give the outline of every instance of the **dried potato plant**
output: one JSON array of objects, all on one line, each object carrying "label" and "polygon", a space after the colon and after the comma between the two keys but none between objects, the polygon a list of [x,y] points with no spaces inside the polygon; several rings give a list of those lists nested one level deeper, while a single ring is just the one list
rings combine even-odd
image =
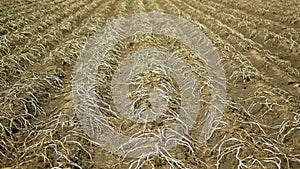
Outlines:
[{"label": "dried potato plant", "polygon": [[[299,35],[299,1],[295,0],[286,1],[258,0],[247,1],[219,0],[191,0],[185,1],[179,0],[155,1],[83,0],[77,1],[71,0],[13,1],[0,1],[0,102],[0,168],[166,168],[300,168],[300,110]],[[200,143],[193,139],[197,136],[197,128],[191,129],[188,137],[174,148],[168,151],[138,159],[134,158],[124,158],[107,151],[85,133],[75,113],[74,108],[71,82],[73,78],[73,72],[81,50],[89,37],[93,36],[100,28],[117,18],[131,14],[151,11],[158,11],[184,18],[191,22],[210,39],[220,58],[226,72],[226,83],[227,101],[222,119],[211,137],[205,142]],[[114,60],[109,60],[109,57],[123,59],[143,47],[155,46],[172,51],[183,58],[192,58],[193,55],[189,48],[175,40],[150,34],[149,37],[138,36],[134,39],[129,38],[119,43],[107,55],[108,62],[113,66]],[[159,130],[160,122],[138,125],[129,121],[115,121],[110,117],[110,124],[127,135],[140,131]],[[154,77],[164,79],[165,83],[173,78],[159,75],[140,74],[134,78],[131,88],[133,100],[141,95],[135,92],[139,85]],[[198,78],[199,86],[203,86],[203,100],[209,100],[211,89],[205,75]],[[186,60],[191,66],[196,66],[199,74],[207,75],[202,63],[193,64],[195,60]],[[99,96],[107,83],[101,83],[100,72],[96,87]],[[111,71],[109,66],[99,67],[98,72]],[[175,98],[173,104],[181,101],[173,91]],[[147,105],[140,101],[136,107]],[[174,83],[174,90],[179,87]]]}]

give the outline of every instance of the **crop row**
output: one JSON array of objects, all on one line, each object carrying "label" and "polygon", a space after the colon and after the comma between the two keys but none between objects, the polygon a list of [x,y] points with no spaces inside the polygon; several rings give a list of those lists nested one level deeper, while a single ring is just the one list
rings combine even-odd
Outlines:
[{"label": "crop row", "polygon": [[3,33],[1,34],[5,35],[10,34],[8,33],[13,34],[17,32],[21,32],[30,27],[37,24],[36,22],[40,22],[41,20],[45,20],[48,18],[53,16],[53,11],[64,9],[71,6],[75,1],[69,0],[68,1],[64,1],[56,5],[52,4],[51,6],[47,5],[45,5],[35,6],[35,7],[32,12],[30,12],[27,14],[23,14],[15,19],[9,19],[9,21],[4,23],[4,21],[1,28]]},{"label": "crop row", "polygon": [[[43,16],[43,12],[34,14],[36,23],[29,25],[21,31],[31,34],[25,35],[17,30],[5,35],[5,43],[1,44],[2,55],[0,64],[1,84],[0,101],[0,161],[8,164],[3,167],[17,165],[21,167],[28,166],[37,161],[40,165],[45,164],[44,168],[58,166],[66,168],[71,166],[79,168],[92,158],[86,147],[93,147],[93,151],[98,150],[91,142],[84,144],[74,135],[81,134],[80,138],[87,141],[82,131],[75,133],[74,128],[78,121],[71,110],[73,105],[65,103],[64,96],[69,95],[67,99],[71,101],[70,87],[73,69],[81,48],[88,38],[106,23],[115,18],[129,14],[156,10],[181,16],[191,21],[212,40],[213,44],[220,54],[221,61],[227,71],[228,83],[228,111],[220,125],[224,127],[216,136],[221,133],[222,138],[212,138],[206,148],[210,148],[209,157],[199,154],[198,150],[186,151],[178,160],[161,154],[159,161],[164,161],[164,165],[176,166],[184,168],[185,162],[196,166],[202,165],[207,167],[215,165],[219,167],[230,157],[236,158],[239,167],[264,167],[268,163],[280,166],[298,159],[290,154],[284,154],[281,144],[285,144],[285,138],[291,137],[299,122],[299,113],[295,111],[299,103],[298,98],[284,87],[272,82],[272,77],[278,80],[280,76],[285,76],[284,70],[297,78],[299,74],[288,63],[280,60],[275,51],[269,52],[270,47],[260,43],[264,40],[256,39],[243,30],[248,29],[252,30],[256,28],[263,34],[255,33],[254,36],[277,36],[283,40],[299,44],[297,30],[291,26],[291,34],[281,34],[281,30],[272,32],[274,23],[278,29],[286,27],[277,20],[262,19],[256,22],[256,16],[248,14],[243,10],[229,8],[225,5],[207,1],[200,4],[195,1],[170,0],[152,1],[142,0],[132,1],[108,0],[88,2],[83,0],[74,4],[73,0],[60,3],[57,7],[51,6],[47,16]],[[249,51],[255,51],[258,56],[269,68],[278,70],[279,74],[277,78],[271,73],[263,71],[252,61]],[[146,165],[142,158],[127,163],[132,167]],[[152,158],[146,159],[152,167],[157,168],[162,167]],[[270,117],[275,120],[276,126],[271,124],[263,117]],[[26,4],[24,8],[36,5],[36,2]],[[244,95],[246,88],[256,89]],[[193,162],[186,162],[184,158],[189,159],[194,158]],[[196,142],[193,148],[202,149]],[[173,151],[181,151],[180,145]],[[244,82],[249,82],[247,86],[243,88]],[[217,139],[216,145],[209,145]],[[255,83],[260,86],[250,86]],[[268,29],[263,29],[264,25]],[[241,93],[236,95],[237,91]]]},{"label": "crop row", "polygon": [[[242,49],[246,51],[252,48],[253,49],[267,53],[265,57],[279,66],[283,69],[290,75],[297,77],[299,76],[299,72],[297,69],[290,67],[290,63],[281,59],[279,59],[279,57],[274,54],[269,52],[268,49],[264,49],[262,44],[260,44],[258,40],[258,42],[253,41],[253,40],[246,37],[243,34],[236,30],[232,27],[225,24],[216,18],[197,9],[192,6],[185,3],[182,4],[189,8],[198,13],[203,17],[203,22],[205,22],[205,25],[209,25],[211,29],[215,29],[217,31],[213,31],[218,34],[223,33],[223,36],[227,38],[227,40],[230,40],[230,38],[228,38],[228,35],[231,35],[235,38],[232,38],[231,44],[236,46],[237,49]],[[238,41],[239,43],[236,42]]]},{"label": "crop row", "polygon": [[14,0],[10,1],[3,1],[1,2],[1,6],[0,10],[3,11],[9,10],[17,8],[21,8],[21,6],[23,6],[22,8],[26,8],[26,7],[31,5],[37,2],[37,0],[20,1],[19,1]]},{"label": "crop row", "polygon": [[3,28],[7,28],[10,30],[15,30],[19,28],[22,28],[24,24],[25,23],[29,22],[37,17],[40,12],[47,12],[47,8],[49,5],[54,6],[55,3],[62,3],[63,1],[59,0],[61,1],[51,1],[43,3],[34,3],[30,6],[28,8],[22,9],[14,8],[14,10],[11,10],[5,11],[2,13],[3,15],[0,22],[6,27]]},{"label": "crop row", "polygon": [[[49,52],[42,53],[41,57],[46,59],[44,63],[31,65],[22,75],[10,88],[1,92],[3,101],[1,105],[1,110],[4,116],[0,116],[0,120],[2,125],[3,132],[0,136],[4,142],[0,143],[0,145],[7,144],[12,141],[15,142],[17,140],[11,140],[10,136],[3,138],[4,136],[13,134],[21,129],[35,128],[39,126],[40,130],[36,133],[28,136],[26,143],[18,146],[17,149],[11,149],[3,152],[1,160],[12,160],[18,158],[22,165],[29,162],[27,157],[31,156],[30,152],[40,151],[39,158],[61,158],[67,162],[70,161],[70,154],[64,152],[65,149],[55,149],[56,151],[62,151],[65,156],[60,156],[63,154],[57,154],[57,157],[48,154],[49,145],[43,143],[56,141],[52,132],[57,132],[52,130],[45,130],[51,126],[45,126],[48,125],[34,122],[40,117],[39,114],[50,113],[52,112],[44,112],[44,109],[52,99],[57,97],[63,93],[65,89],[67,89],[70,84],[71,72],[64,73],[62,69],[66,69],[74,64],[78,55],[78,53],[82,43],[86,40],[86,37],[96,31],[110,16],[112,8],[116,3],[108,1],[99,6],[99,2],[86,7],[87,13],[83,12],[74,16],[81,17],[80,27],[78,23],[71,27],[72,33],[70,33],[65,37],[59,37],[62,42],[62,45],[53,46],[53,49]],[[52,123],[57,121],[59,123],[61,117],[66,115],[60,115],[46,120]],[[42,141],[38,147],[34,141],[37,137],[39,138],[44,137],[43,142]],[[43,66],[43,64],[50,64],[56,63],[54,67]],[[56,32],[60,31],[58,27],[56,27]],[[52,138],[46,138],[50,134]],[[74,139],[72,143],[77,143]],[[75,162],[73,165],[78,166]],[[62,67],[57,69],[56,67]],[[48,161],[43,161],[47,163]]]},{"label": "crop row", "polygon": [[[53,67],[48,67],[38,68],[42,65],[36,64],[32,66],[31,65],[31,69],[27,69],[22,75],[19,80],[14,83],[10,88],[1,92],[3,96],[4,102],[2,102],[2,110],[7,110],[12,111],[16,113],[21,113],[27,110],[26,105],[19,104],[19,106],[12,106],[11,104],[16,103],[12,100],[17,99],[22,100],[22,98],[25,97],[40,103],[44,103],[47,102],[47,98],[55,93],[50,89],[58,89],[63,87],[61,78],[65,77],[65,75],[61,69],[53,69]],[[75,29],[76,31],[71,38],[76,38],[72,41],[68,40],[64,40],[64,44],[60,46],[56,46],[56,48],[52,50],[53,54],[54,55],[44,54],[46,59],[46,56],[52,57],[41,64],[49,63],[53,63],[54,59],[56,61],[61,58],[68,58],[74,60],[69,64],[74,65],[76,59],[78,54],[78,50],[81,46],[79,42],[83,42],[87,34],[91,34],[95,29],[95,26],[101,26],[99,24],[103,24],[106,20],[102,17],[109,17],[109,15],[103,14],[110,9],[107,1],[104,5],[108,8],[103,9],[98,7],[89,19],[84,20],[82,27]],[[62,67],[66,63],[56,62],[57,67]],[[34,115],[38,112],[32,111],[34,112],[25,112]],[[48,94],[43,95],[44,91]],[[93,18],[93,17],[97,16],[97,19]],[[71,72],[68,73],[69,77]],[[89,25],[95,25],[92,27]],[[23,99],[25,101],[27,99]],[[18,110],[20,111],[13,111]]]},{"label": "crop row", "polygon": [[[53,6],[47,8],[48,12],[40,10],[36,10],[39,15],[44,16],[37,21],[32,21],[32,24],[29,23],[21,29],[10,32],[2,37],[3,41],[1,43],[3,47],[2,46],[1,52],[2,56],[5,55],[15,54],[18,51],[14,51],[15,49],[18,50],[22,49],[25,47],[31,45],[28,43],[36,41],[39,37],[40,39],[41,34],[49,29],[54,26],[53,23],[55,22],[60,23],[64,17],[70,15],[68,14],[74,13],[73,11],[77,10],[84,4],[71,4],[70,5],[71,1],[66,1],[66,3],[59,7],[60,6]],[[65,5],[69,6],[69,10],[65,10]],[[55,12],[59,12],[62,14],[60,15],[55,15]],[[42,14],[47,14],[45,15]],[[18,23],[21,24],[23,23]]]},{"label": "crop row", "polygon": [[[265,8],[261,6],[251,2],[252,3],[245,1],[239,1],[237,2],[232,0],[226,1],[226,2],[222,0],[218,0],[219,3],[226,4],[226,6],[232,6],[233,8],[237,8],[247,12],[247,13],[252,14],[250,13],[258,15],[263,18],[279,22],[281,22],[286,25],[289,26],[296,28],[299,26],[299,14],[298,14],[294,12],[298,10],[295,10],[290,9],[291,12],[289,13],[290,15],[283,16],[282,17],[280,13],[272,13],[267,9],[263,9]],[[296,9],[296,5],[297,6],[296,4],[295,9]]]},{"label": "crop row", "polygon": [[[100,6],[101,2],[96,3],[91,3],[91,5],[84,8],[78,11],[69,13],[68,17],[62,18],[62,21],[56,25],[54,25],[48,29],[45,30],[39,34],[35,34],[33,39],[31,40],[16,52],[11,55],[7,55],[1,59],[2,61],[1,72],[6,73],[5,79],[1,80],[6,81],[14,76],[19,76],[15,74],[12,72],[16,70],[23,70],[28,69],[27,66],[31,63],[27,61],[36,62],[42,61],[47,54],[51,55],[51,51],[55,45],[61,44],[68,40],[72,39],[72,36],[66,36],[67,34],[71,34],[70,30],[73,29],[73,32],[77,31],[81,28],[79,26],[83,21],[89,17],[88,12],[89,12]],[[25,59],[21,58],[26,58],[27,62],[19,62]],[[16,62],[23,64],[16,65]],[[6,65],[15,65],[11,67]],[[84,5],[82,2],[79,6]],[[47,21],[44,22],[46,25]],[[53,24],[50,21],[48,22]],[[5,58],[5,62],[3,61]]]},{"label": "crop row", "polygon": [[[277,34],[283,36],[288,39],[292,39],[290,40],[295,42],[293,43],[299,43],[300,41],[300,36],[297,30],[291,27],[288,27],[284,26],[279,22],[274,21],[267,19],[265,19],[255,15],[251,15],[246,13],[245,12],[235,8],[230,8],[222,4],[219,4],[215,2],[211,1],[207,1],[203,3],[215,8],[219,11],[221,11],[227,15],[237,17],[243,20],[239,25],[244,26],[247,31],[250,32],[247,28],[248,25],[252,26],[251,28],[259,29],[263,29],[264,28],[271,32],[273,31]],[[235,26],[237,25],[232,25]]]},{"label": "crop row", "polygon": [[[176,12],[180,11],[180,14],[188,18],[192,18],[198,20],[193,23],[198,25],[200,29],[204,31],[210,38],[216,47],[220,50],[222,59],[226,60],[225,65],[226,68],[235,69],[229,77],[236,80],[241,78],[243,81],[247,81],[251,79],[251,78],[260,79],[262,78],[268,81],[273,79],[274,73],[268,71],[266,75],[264,70],[261,70],[265,73],[258,71],[249,59],[249,56],[244,54],[243,49],[248,50],[249,48],[253,48],[253,50],[257,51],[258,55],[263,61],[267,61],[268,65],[273,69],[279,70],[280,74],[277,76],[281,76],[286,73],[277,69],[277,65],[272,63],[269,61],[265,60],[263,55],[269,55],[269,57],[275,60],[271,54],[265,53],[262,54],[263,51],[257,47],[250,46],[238,38],[227,38],[228,34],[224,31],[219,31],[225,28],[220,27],[221,23],[215,24],[215,19],[205,18],[206,15],[202,13],[196,16],[192,13],[185,13],[183,8],[182,10],[177,7],[181,5],[174,5],[170,4],[167,8]],[[297,70],[295,73],[293,68],[285,67],[282,64],[281,66],[288,70],[288,69],[297,75]],[[287,87],[283,87],[287,90],[293,93],[291,88]],[[273,85],[276,89],[276,83],[271,83],[268,85]],[[228,63],[233,61],[237,63],[232,64]],[[231,67],[226,67],[228,64]],[[244,46],[241,45],[244,44]]]},{"label": "crop row", "polygon": [[[219,23],[215,24],[215,19],[212,19],[205,14],[204,13],[196,14],[187,10],[182,9],[178,6],[182,6],[184,9],[184,5],[175,3],[173,6],[175,11],[180,11],[180,14],[185,15],[186,18],[193,18],[195,24],[209,36],[213,43],[218,49],[221,53],[220,57],[228,62],[234,61],[236,63],[233,65],[240,65],[235,67],[231,64],[232,68],[237,70],[230,75],[233,79],[236,79],[232,77],[236,77],[242,78],[243,81],[248,80],[252,78],[258,78],[264,77],[252,64],[245,54],[240,53],[241,44],[238,43],[235,38],[227,38],[228,30],[221,30],[225,28]],[[248,46],[246,45],[243,47],[247,48]],[[168,2],[171,4],[173,2]]]},{"label": "crop row", "polygon": [[[300,3],[294,0],[282,2],[278,1],[275,3],[271,1],[254,0],[250,6],[256,7],[257,9],[261,9],[261,10],[273,15],[277,17],[280,16],[291,16],[295,14],[299,15],[299,11],[292,8],[290,7],[298,6]],[[247,1],[243,1],[241,2],[245,2]]]},{"label": "crop row", "polygon": [[[27,1],[26,3],[24,0],[22,4],[22,2],[6,1],[11,3],[5,3],[3,0],[1,3],[1,7],[0,9],[4,12],[0,14],[0,16],[5,16],[5,14],[10,14],[8,13],[14,14],[14,12],[19,11],[30,10],[30,9],[38,4],[40,4],[44,2],[42,1],[38,1],[40,2],[34,1],[36,2],[32,1],[33,2]],[[50,1],[45,1],[48,2]]]},{"label": "crop row", "polygon": [[[223,12],[219,12],[220,10],[213,7],[204,5],[198,3],[194,2],[191,6],[195,7],[194,10],[201,11],[208,14],[221,22],[227,27],[230,27],[227,25],[231,25],[230,28],[230,32],[234,31],[237,35],[237,32],[241,33],[242,37],[247,41],[250,43],[257,43],[257,46],[262,46],[264,51],[265,50],[270,50],[270,52],[279,55],[289,52],[294,48],[299,46],[299,44],[295,41],[291,39],[288,39],[280,35],[265,29],[266,28],[257,28],[256,24],[250,20],[246,18],[241,19],[235,15],[230,14]],[[281,48],[280,53],[278,53],[278,48]],[[245,24],[242,28],[243,23],[245,23],[245,19],[247,24]]]},{"label": "crop row", "polygon": [[[264,80],[260,81],[259,90],[257,88],[253,88],[254,96],[252,97],[248,95],[247,100],[240,101],[237,96],[232,96],[234,90],[237,90],[237,87],[233,87],[235,83],[231,83],[232,80],[229,79],[228,96],[234,104],[227,105],[231,108],[237,110],[232,114],[233,119],[238,119],[235,124],[243,126],[246,124],[250,124],[240,132],[236,130],[231,133],[237,133],[237,135],[233,134],[228,136],[229,137],[224,136],[224,140],[220,141],[216,165],[220,167],[221,163],[226,161],[227,157],[237,158],[239,162],[237,165],[247,167],[255,165],[257,161],[260,167],[271,166],[289,166],[289,164],[283,163],[283,161],[294,162],[298,160],[292,155],[288,155],[284,154],[284,148],[280,147],[280,145],[276,143],[279,138],[264,139],[260,141],[262,137],[257,133],[261,132],[267,137],[267,130],[271,130],[268,136],[275,135],[281,138],[281,135],[288,136],[296,127],[286,131],[282,131],[288,126],[284,118],[290,119],[297,118],[297,115],[293,115],[297,112],[296,106],[298,97],[293,97],[294,93],[285,91],[283,86],[274,84],[266,83],[266,73],[257,71],[252,63],[246,55],[240,53],[244,51],[237,44],[244,41],[244,39],[236,38],[232,40],[228,39],[226,33],[231,29],[223,30],[227,27],[221,22],[216,22],[216,19],[208,16],[204,13],[196,12],[190,6],[188,9],[184,2],[172,2],[168,1],[167,5],[162,5],[165,11],[170,12],[173,14],[184,16],[185,18],[189,19],[199,27],[199,29],[206,33],[210,38],[214,44],[221,52],[221,57],[225,66],[225,70],[232,70],[238,74],[245,73],[246,75],[252,72],[255,72],[254,76],[249,77],[262,77]],[[260,152],[255,154],[255,159],[250,156],[254,154],[249,153],[247,158],[243,152],[247,152],[248,147],[256,146],[258,144],[262,144],[265,149],[255,149]],[[265,117],[274,118],[274,116],[278,117],[275,126],[269,126],[271,121],[265,120]],[[267,153],[269,157],[275,158],[273,160],[267,160],[258,153]],[[267,54],[257,47],[253,49],[260,54]],[[272,67],[278,67],[272,63],[266,62]],[[291,109],[292,113],[284,113],[287,109]],[[243,67],[246,65],[250,68],[248,70]],[[267,74],[271,77],[274,77],[274,74]],[[235,156],[229,155],[234,152]],[[230,62],[232,58],[235,62]],[[260,78],[255,78],[256,82]],[[294,109],[289,108],[294,105]],[[231,66],[226,67],[227,63]],[[254,128],[258,128],[257,130],[253,131]],[[246,45],[245,51],[248,49]],[[247,139],[251,139],[248,143]],[[226,144],[230,142],[230,146]],[[241,134],[246,132],[246,135]],[[284,72],[280,71],[282,75]],[[229,33],[235,33],[234,31]],[[271,58],[274,56],[268,56]]]}]

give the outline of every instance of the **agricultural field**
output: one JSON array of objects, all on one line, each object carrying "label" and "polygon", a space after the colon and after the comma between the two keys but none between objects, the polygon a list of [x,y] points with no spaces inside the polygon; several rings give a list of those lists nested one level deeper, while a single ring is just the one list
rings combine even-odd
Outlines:
[{"label": "agricultural field", "polygon": [[[300,169],[300,0],[294,0],[80,0],[0,0],[0,7],[0,169],[17,168],[93,168],[97,169],[152,168],[158,169],[173,168],[218,168],[222,169],[237,168],[272,168]],[[137,159],[126,154],[118,155],[109,151],[91,135],[97,131],[97,127],[84,126],[85,123],[98,124],[84,116],[77,116],[91,111],[80,107],[81,103],[89,100],[75,100],[82,94],[74,82],[76,72],[83,72],[77,64],[80,59],[89,61],[82,52],[89,39],[99,32],[101,28],[119,18],[133,14],[149,12],[163,13],[183,18],[191,23],[209,39],[220,60],[216,66],[222,65],[226,82],[222,87],[226,88],[226,98],[220,102],[224,105],[224,110],[220,111],[221,115],[211,133],[202,133],[211,131],[203,121],[208,119],[203,114],[213,105],[209,102],[214,90],[214,82],[204,68],[205,62],[194,56],[191,49],[176,38],[151,33],[142,35],[135,35],[124,39],[112,47],[98,63],[94,95],[98,98],[96,104],[104,118],[112,128],[127,137],[158,137],[176,120],[181,103],[179,83],[170,77],[163,76],[160,71],[143,72],[134,77],[132,84],[129,88],[133,100],[139,100],[135,106],[142,108],[147,107],[150,99],[137,91],[142,86],[141,91],[152,90],[155,85],[161,87],[163,92],[173,94],[167,98],[166,114],[152,122],[139,123],[124,118],[119,114],[117,104],[112,101],[111,83],[113,74],[127,57],[136,51],[152,47],[175,53],[190,67],[195,78],[196,85],[201,86],[201,94],[199,98],[202,108],[197,112],[203,119],[197,116],[195,123],[183,138],[159,137],[159,139],[171,141],[165,144],[177,143],[171,149],[157,148],[154,154],[142,154]],[[113,138],[100,137],[105,142],[114,142]],[[82,73],[83,79],[89,80],[89,76]],[[163,102],[157,101],[152,102],[158,106]],[[194,138],[204,137],[200,141]],[[101,37],[98,44],[103,43]]]}]

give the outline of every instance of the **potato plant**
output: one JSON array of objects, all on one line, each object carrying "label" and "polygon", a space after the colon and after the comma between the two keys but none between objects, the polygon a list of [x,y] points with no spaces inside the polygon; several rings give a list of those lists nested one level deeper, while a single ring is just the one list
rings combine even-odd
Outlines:
[{"label": "potato plant", "polygon": [[[300,4],[298,0],[283,1],[267,0],[238,1],[230,0],[158,0],[154,1],[148,0],[53,0],[29,0],[21,1],[0,1],[0,154],[0,168],[221,168],[300,168],[300,51],[299,8]],[[225,71],[227,100],[223,114],[210,138],[204,142],[200,142],[195,139],[198,135],[203,120],[196,118],[197,123],[180,139],[176,138],[160,137],[178,143],[173,149],[156,148],[154,153],[146,153],[137,158],[128,158],[129,155],[119,156],[105,150],[100,143],[88,136],[76,114],[75,109],[81,109],[74,102],[72,83],[75,67],[84,45],[104,26],[118,18],[132,14],[153,11],[160,12],[184,18],[193,24],[209,38],[220,59]],[[106,60],[100,63],[95,93],[110,102],[111,97],[110,78],[122,60],[136,50],[148,47],[155,47],[166,50],[179,56],[192,67],[193,72],[197,75],[202,94],[200,99],[204,113],[209,103],[213,88],[201,61],[195,59],[191,49],[173,38],[149,34],[147,35],[134,35],[119,43],[104,56]],[[165,129],[175,118],[181,102],[180,97],[168,97],[171,101],[165,116],[156,122],[141,124],[124,119],[113,107],[113,101],[110,106],[99,101],[97,104],[112,128],[128,136],[164,136]],[[177,93],[176,84],[171,78],[165,78],[157,73],[150,75],[140,73],[134,80],[130,89],[143,89],[155,84],[148,84],[151,78],[160,85],[161,91]],[[145,106],[147,102],[137,97],[144,95],[136,90],[132,96],[138,106]],[[163,79],[158,83],[159,78]]]}]

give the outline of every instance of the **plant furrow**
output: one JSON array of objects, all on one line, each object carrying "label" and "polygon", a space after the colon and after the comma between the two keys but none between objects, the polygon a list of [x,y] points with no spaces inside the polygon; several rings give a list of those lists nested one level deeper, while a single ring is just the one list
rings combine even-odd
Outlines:
[{"label": "plant furrow", "polygon": [[[237,49],[242,49],[246,51],[250,48],[261,51],[265,54],[266,58],[271,62],[283,69],[284,69],[283,74],[286,74],[295,77],[300,77],[300,72],[295,68],[291,67],[291,62],[287,61],[281,59],[276,55],[270,52],[268,48],[263,48],[263,45],[259,43],[253,41],[253,40],[246,37],[244,35],[233,28],[223,23],[219,20],[213,17],[209,14],[207,15],[201,11],[185,3],[182,4],[185,5],[189,8],[200,14],[200,15],[205,17],[208,18],[203,20],[209,21],[211,21],[206,23],[211,26],[211,28],[216,30],[216,32],[223,33],[223,37],[224,36],[228,38],[226,39],[233,40],[232,44],[236,46]],[[228,32],[231,35],[235,36],[236,38],[229,39],[228,36]],[[240,39],[239,43],[236,42],[237,39]]]}]

